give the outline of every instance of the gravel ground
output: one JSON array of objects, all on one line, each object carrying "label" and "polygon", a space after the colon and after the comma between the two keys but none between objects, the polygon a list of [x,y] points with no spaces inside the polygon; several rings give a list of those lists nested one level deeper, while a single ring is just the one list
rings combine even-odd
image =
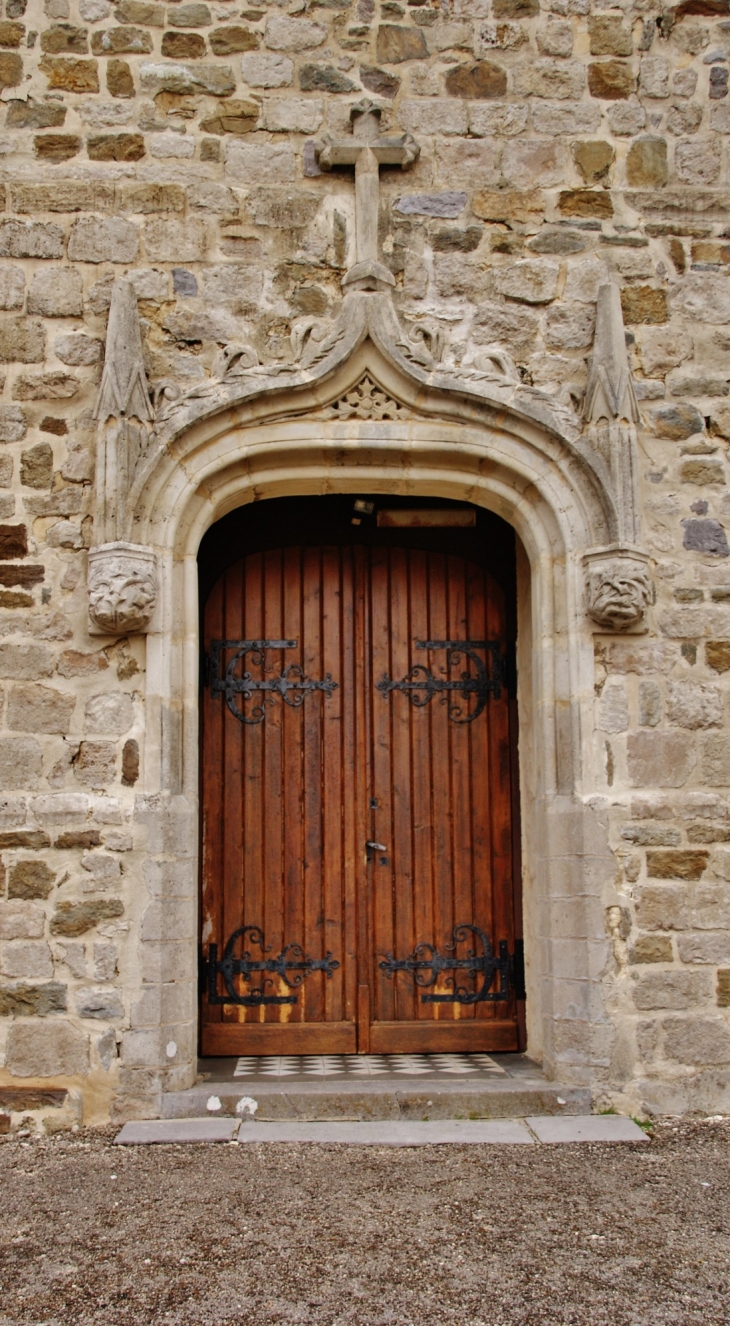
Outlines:
[{"label": "gravel ground", "polygon": [[288,1145],[112,1147],[112,1129],[38,1139],[0,1138],[0,1326],[117,1326],[268,1326],[280,1322],[332,1326],[533,1326],[649,1326],[730,1323],[730,1121],[656,1125],[650,1145],[510,1146],[452,1146],[399,1149]]}]

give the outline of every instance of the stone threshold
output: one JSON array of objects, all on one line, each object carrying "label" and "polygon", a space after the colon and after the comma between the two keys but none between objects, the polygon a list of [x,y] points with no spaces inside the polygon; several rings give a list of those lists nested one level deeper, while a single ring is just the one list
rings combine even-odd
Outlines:
[{"label": "stone threshold", "polygon": [[196,1118],[131,1122],[125,1124],[114,1141],[120,1145],[176,1144],[225,1142],[230,1144],[295,1143],[404,1147],[431,1145],[494,1144],[515,1145],[640,1142],[648,1141],[646,1134],[633,1120],[617,1115],[576,1115],[557,1118],[541,1115],[475,1121],[471,1120],[359,1122],[322,1121],[317,1123],[292,1121],[280,1122],[237,1121],[225,1118]]},{"label": "stone threshold", "polygon": [[493,1056],[496,1070],[455,1076],[441,1071],[411,1076],[406,1070],[367,1077],[343,1075],[309,1075],[304,1070],[285,1077],[260,1073],[245,1077],[236,1076],[237,1060],[200,1061],[211,1066],[191,1089],[163,1094],[161,1110],[162,1119],[210,1118],[227,1119],[255,1118],[256,1122],[283,1122],[316,1123],[328,1121],[350,1122],[405,1121],[429,1122],[436,1120],[471,1121],[521,1118],[533,1116],[589,1115],[592,1103],[590,1090],[547,1081],[537,1065],[523,1056]]}]

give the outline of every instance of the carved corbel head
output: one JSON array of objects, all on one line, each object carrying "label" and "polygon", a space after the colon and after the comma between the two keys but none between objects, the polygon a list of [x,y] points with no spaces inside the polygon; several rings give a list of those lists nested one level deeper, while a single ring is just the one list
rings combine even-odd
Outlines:
[{"label": "carved corbel head", "polygon": [[88,576],[89,614],[94,624],[105,633],[115,635],[146,632],[156,605],[158,591],[156,557],[153,550],[144,546],[119,541],[102,545],[90,550]]},{"label": "carved corbel head", "polygon": [[604,630],[624,630],[637,625],[643,620],[647,608],[652,600],[652,585],[649,575],[649,556],[636,549],[617,546],[596,550],[584,556],[586,607],[588,615]]}]

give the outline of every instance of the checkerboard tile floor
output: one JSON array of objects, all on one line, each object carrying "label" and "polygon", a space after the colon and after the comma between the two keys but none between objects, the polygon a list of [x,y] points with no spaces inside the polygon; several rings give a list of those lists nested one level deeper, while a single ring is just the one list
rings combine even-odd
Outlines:
[{"label": "checkerboard tile floor", "polygon": [[309,1077],[346,1078],[368,1078],[389,1075],[409,1077],[420,1076],[438,1077],[453,1076],[469,1077],[473,1080],[479,1077],[506,1076],[505,1070],[487,1054],[394,1054],[388,1055],[262,1056],[245,1056],[238,1059],[233,1075],[236,1079]]}]

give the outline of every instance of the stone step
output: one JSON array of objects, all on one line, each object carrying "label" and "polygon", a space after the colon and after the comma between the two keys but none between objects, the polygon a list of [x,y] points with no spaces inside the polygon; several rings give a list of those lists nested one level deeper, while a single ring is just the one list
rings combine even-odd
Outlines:
[{"label": "stone step", "polygon": [[245,1082],[208,1080],[189,1089],[163,1095],[162,1118],[171,1119],[210,1117],[254,1118],[258,1121],[341,1122],[388,1120],[482,1120],[534,1116],[589,1115],[591,1108],[591,1092],[586,1088],[566,1087],[540,1078],[508,1077],[482,1080],[424,1081],[405,1077],[359,1081],[302,1080],[299,1076],[295,1081],[260,1080]]},{"label": "stone step", "polygon": [[301,1143],[404,1147],[449,1144],[498,1144],[517,1145],[589,1143],[647,1142],[646,1134],[630,1119],[619,1116],[574,1115],[562,1118],[541,1116],[488,1120],[388,1121],[255,1122],[221,1118],[200,1118],[128,1122],[114,1140],[118,1145],[131,1145],[235,1142],[239,1144],[276,1143]]}]

